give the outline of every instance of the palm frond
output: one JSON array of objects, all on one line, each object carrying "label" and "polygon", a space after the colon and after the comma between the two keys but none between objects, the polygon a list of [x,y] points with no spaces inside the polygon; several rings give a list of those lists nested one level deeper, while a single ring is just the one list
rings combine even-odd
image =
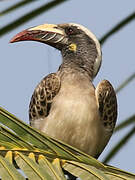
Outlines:
[{"label": "palm frond", "polygon": [[[2,108],[0,108],[0,121],[3,125],[8,127],[9,128],[14,132],[14,136],[21,138],[24,141],[26,141],[27,145],[25,148],[28,148],[28,144],[30,144],[33,148],[35,151],[37,146],[41,152],[48,154],[47,156],[54,158],[60,157],[61,159],[74,160],[81,162],[90,163],[95,163],[96,166],[100,167],[104,166],[102,164],[97,161],[95,161],[95,159],[76,149],[62,142],[55,139],[51,138],[48,136],[31,127],[14,116]],[[3,130],[6,130],[3,128],[1,128],[0,131],[3,135],[4,134]],[[20,146],[17,147],[20,149]],[[10,140],[9,138],[9,142],[11,142]],[[17,141],[15,145],[17,145]],[[77,154],[79,155],[75,155],[75,153]],[[32,148],[28,149],[31,150],[31,149]],[[90,161],[91,158],[91,162]]]},{"label": "palm frond", "polygon": [[134,175],[134,174],[129,173],[120,169],[116,168],[112,166],[105,166],[106,168],[106,170],[104,170],[98,169],[92,166],[76,162],[69,161],[68,160],[64,166],[65,169],[70,172],[75,176],[81,178],[83,180],[95,179],[100,180],[98,179],[103,180],[111,180],[109,179],[114,180],[112,179],[117,180],[131,180],[131,179],[133,180],[135,176]]},{"label": "palm frond", "polygon": [[[0,108],[0,124],[1,122],[0,131],[0,177],[4,179],[5,177],[9,179],[25,179],[24,174],[28,179],[40,179],[55,180],[53,179],[60,180],[65,180],[64,174],[62,170],[63,168],[71,173],[76,176],[86,180],[91,178],[103,180],[104,179],[109,180],[109,177],[115,177],[115,179],[134,179],[135,175],[126,172],[113,167],[107,166],[98,161],[92,157],[62,142],[52,138],[36,130],[20,120],[2,108]],[[18,171],[18,167],[22,172],[23,170],[24,175]]]},{"label": "palm frond", "polygon": [[116,127],[114,133],[118,132],[118,131],[122,130],[128,126],[132,124],[133,124],[133,128],[121,139],[120,140],[111,150],[106,156],[104,160],[103,159],[103,163],[107,163],[119,152],[122,147],[126,145],[126,144],[129,140],[134,135],[135,131],[135,115],[132,115],[132,116],[125,120]]},{"label": "palm frond", "polygon": [[60,4],[61,3],[68,1],[66,0],[53,0],[53,1],[46,3],[32,11],[26,14],[12,22],[0,29],[0,36],[2,36],[7,33],[21,25],[40,15],[43,13],[44,13],[50,9]]},{"label": "palm frond", "polygon": [[116,127],[114,132],[116,133],[117,131],[122,130],[122,129],[127,127],[128,126],[132,124],[135,124],[135,114],[133,115],[127,119],[123,121],[123,122],[118,125],[116,126],[118,127]]},{"label": "palm frond", "polygon": [[124,146],[135,133],[135,126],[120,140],[114,147],[115,148],[112,148],[110,152],[108,154],[103,161],[103,163],[108,163],[112,158],[113,156],[114,158],[114,154],[115,156],[117,152],[118,153],[120,149]]},{"label": "palm frond", "polygon": [[9,179],[18,180],[19,179],[20,180],[24,180],[25,179],[17,170],[7,159],[1,156],[0,157],[0,177],[3,179],[7,179],[11,180]]},{"label": "palm frond", "polygon": [[128,16],[115,25],[112,29],[111,27],[111,30],[110,30],[101,37],[100,42],[102,45],[106,42],[104,41],[108,41],[106,40],[112,36],[112,35],[120,30],[125,26],[131,22],[131,21],[135,19],[135,12],[132,13]]},{"label": "palm frond", "polygon": [[17,10],[17,9],[29,4],[37,0],[22,0],[22,1],[15,4],[11,6],[0,12],[0,16],[6,15],[7,14],[15,10]]},{"label": "palm frond", "polygon": [[117,93],[123,89],[125,87],[133,80],[135,79],[135,73],[132,74],[123,82],[122,83],[116,90],[115,89],[116,93]]}]

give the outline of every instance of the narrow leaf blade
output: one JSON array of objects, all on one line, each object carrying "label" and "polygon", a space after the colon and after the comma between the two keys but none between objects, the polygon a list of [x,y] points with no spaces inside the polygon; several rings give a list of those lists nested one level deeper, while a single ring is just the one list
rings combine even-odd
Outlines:
[{"label": "narrow leaf blade", "polygon": [[9,161],[1,156],[0,157],[0,175],[2,178],[2,180],[11,180],[9,179],[14,180],[12,179],[17,180],[19,179],[20,180],[25,180],[25,179],[16,169]]}]

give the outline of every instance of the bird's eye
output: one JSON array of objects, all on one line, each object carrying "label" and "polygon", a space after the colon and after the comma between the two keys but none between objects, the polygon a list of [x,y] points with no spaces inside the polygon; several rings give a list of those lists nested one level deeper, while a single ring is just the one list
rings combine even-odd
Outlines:
[{"label": "bird's eye", "polygon": [[65,29],[67,35],[71,35],[75,33],[74,32],[73,28],[69,27],[67,29],[66,27],[66,31]]}]

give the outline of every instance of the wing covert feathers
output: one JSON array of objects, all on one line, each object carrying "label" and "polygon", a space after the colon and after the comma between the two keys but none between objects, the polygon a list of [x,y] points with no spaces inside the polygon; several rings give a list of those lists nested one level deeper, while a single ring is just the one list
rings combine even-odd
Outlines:
[{"label": "wing covert feathers", "polygon": [[95,93],[96,93],[97,103],[98,101],[99,110],[101,117],[102,122],[103,120],[103,124],[105,128],[111,131],[113,131],[114,128],[116,123],[117,117],[117,101],[115,92],[112,86],[109,81],[105,80],[104,80],[100,82],[97,87]]},{"label": "wing covert feathers", "polygon": [[52,73],[47,76],[39,83],[34,92],[32,96],[29,108],[29,117],[30,123],[31,125],[31,121],[36,120],[40,118],[44,118],[48,116],[51,106],[53,99],[57,94],[59,92],[60,86],[60,80],[56,73]]}]

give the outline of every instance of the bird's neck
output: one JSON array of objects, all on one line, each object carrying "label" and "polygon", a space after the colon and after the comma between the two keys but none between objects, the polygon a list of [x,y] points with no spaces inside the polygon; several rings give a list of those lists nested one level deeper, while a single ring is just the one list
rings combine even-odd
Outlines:
[{"label": "bird's neck", "polygon": [[91,58],[91,59],[88,59],[87,57],[83,56],[83,58],[79,57],[75,57],[71,56],[68,58],[63,58],[63,62],[59,68],[59,71],[62,73],[66,74],[70,73],[74,73],[83,75],[89,79],[91,82],[93,79],[93,71],[94,61],[93,63],[92,59],[92,57],[88,57],[90,58]]}]

